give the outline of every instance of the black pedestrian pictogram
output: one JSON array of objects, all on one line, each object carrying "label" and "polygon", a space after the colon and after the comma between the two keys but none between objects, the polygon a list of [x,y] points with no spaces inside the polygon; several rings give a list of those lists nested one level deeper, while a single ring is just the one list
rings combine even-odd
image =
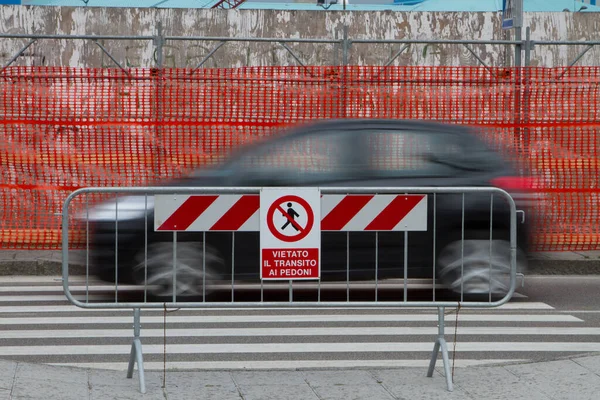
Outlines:
[{"label": "black pedestrian pictogram", "polygon": [[[287,208],[287,213],[288,217],[286,217],[287,221],[286,222],[282,227],[281,230],[285,230],[286,227],[290,224],[292,224],[292,227],[297,231],[299,230],[296,226],[292,221],[295,221],[295,218],[300,216],[292,207],[292,203],[288,201],[287,205],[288,209]],[[282,215],[285,216],[285,214]]]},{"label": "black pedestrian pictogram", "polygon": [[[310,204],[304,198],[294,195],[285,195],[272,202],[266,214],[266,221],[269,232],[277,240],[288,243],[297,242],[303,239],[312,232],[315,216]],[[279,214],[287,220],[283,226],[277,225],[281,219],[277,214]],[[291,224],[294,229],[285,229]],[[303,225],[299,224],[301,220]]]}]

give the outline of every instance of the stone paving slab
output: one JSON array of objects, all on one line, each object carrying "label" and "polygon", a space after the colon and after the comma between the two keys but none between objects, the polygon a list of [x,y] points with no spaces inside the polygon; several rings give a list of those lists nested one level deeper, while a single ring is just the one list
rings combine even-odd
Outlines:
[{"label": "stone paving slab", "polygon": [[41,365],[0,360],[0,399],[75,399],[79,400],[92,399],[169,399],[270,400],[303,399],[312,400],[458,400],[501,399],[596,400],[600,391],[600,354],[545,362],[504,365],[463,367],[455,369],[453,393],[446,390],[446,382],[441,368],[436,368],[433,378],[426,377],[426,368],[398,368],[350,370],[240,371],[228,371],[146,372],[147,394],[140,394],[137,370],[132,379],[127,379],[125,371],[113,371]]},{"label": "stone paving slab", "polygon": [[494,399],[529,400],[544,400],[548,399],[548,395],[535,386],[524,382],[507,368],[487,367],[482,367],[475,369],[467,369],[459,371],[455,376],[454,383],[470,396],[477,399],[483,399],[490,400]]},{"label": "stone paving slab", "polygon": [[[446,386],[446,381],[441,373],[434,373],[433,377],[427,377],[427,368],[405,368],[401,369],[381,370],[371,371],[374,377],[395,399],[408,400],[439,400],[472,399],[462,387],[455,385],[453,392],[448,392]],[[458,377],[465,369],[459,369]]]},{"label": "stone paving slab", "polygon": [[507,366],[506,369],[521,379],[529,384],[538,388],[546,394],[547,398],[555,400],[586,399],[598,399],[600,392],[600,376],[584,367],[571,360],[556,361],[541,363],[533,368],[531,364]]},{"label": "stone paving slab", "polygon": [[12,361],[0,361],[0,389],[11,389],[13,384],[16,373],[17,363]]},{"label": "stone paving slab", "polygon": [[592,356],[588,356],[590,357],[581,357],[573,360],[574,362],[600,376],[600,357]]},{"label": "stone paving slab", "polygon": [[[323,397],[319,397],[312,388],[305,384],[303,385],[294,385],[286,386],[280,385],[276,386],[254,385],[248,385],[240,386],[240,398],[247,400],[296,400],[300,399],[305,400],[318,400],[323,399]],[[339,397],[339,399],[350,399],[347,397]]]}]

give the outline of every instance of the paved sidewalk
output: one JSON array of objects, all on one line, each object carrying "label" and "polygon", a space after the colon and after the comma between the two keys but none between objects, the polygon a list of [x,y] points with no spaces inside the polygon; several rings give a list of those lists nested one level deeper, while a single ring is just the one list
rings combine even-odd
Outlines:
[{"label": "paved sidewalk", "polygon": [[[589,251],[587,252],[541,252],[532,254],[529,261],[529,275],[543,274],[560,275],[600,274],[600,251]],[[0,250],[0,275],[61,275],[62,255],[61,251],[5,250]],[[85,274],[85,250],[73,250],[69,253],[71,275]]]},{"label": "paved sidewalk", "polygon": [[132,379],[126,379],[124,371],[91,370],[6,361],[0,361],[0,399],[82,400],[87,399],[169,399],[262,400],[277,399],[322,400],[329,399],[352,400],[356,399],[377,400],[408,399],[413,400],[456,399],[485,400],[504,399],[551,400],[596,400],[600,391],[600,354],[546,362],[492,366],[483,366],[456,368],[454,374],[454,392],[448,393],[440,359],[433,378],[426,378],[426,368],[339,370],[265,371],[215,371],[167,372],[165,382],[162,372],[146,372],[147,394],[140,394],[137,370]]}]

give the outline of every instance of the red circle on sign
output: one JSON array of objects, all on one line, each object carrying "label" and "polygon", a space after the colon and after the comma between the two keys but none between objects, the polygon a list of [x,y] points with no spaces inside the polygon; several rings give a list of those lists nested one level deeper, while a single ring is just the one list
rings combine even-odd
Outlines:
[{"label": "red circle on sign", "polygon": [[[313,227],[314,221],[314,215],[310,206],[303,198],[293,195],[288,195],[279,198],[271,205],[267,213],[267,226],[275,238],[285,242],[293,242],[298,241],[306,237]],[[278,231],[274,224],[275,211],[282,211],[280,205],[286,202],[293,202],[297,203],[304,208],[307,214],[307,223],[305,227],[301,228],[299,233],[293,236],[288,236],[284,235]],[[288,221],[292,222],[289,218]]]}]

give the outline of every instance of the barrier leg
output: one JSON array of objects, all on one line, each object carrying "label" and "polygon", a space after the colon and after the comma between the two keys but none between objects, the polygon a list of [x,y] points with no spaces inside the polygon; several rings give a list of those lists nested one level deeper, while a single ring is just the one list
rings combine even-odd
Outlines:
[{"label": "barrier leg", "polygon": [[436,339],[427,375],[428,377],[432,377],[436,363],[439,351],[441,350],[443,362],[444,370],[446,377],[448,391],[453,392],[453,386],[452,377],[450,371],[450,366],[447,345],[444,335],[445,325],[444,315],[445,307],[438,307],[438,336]]},{"label": "barrier leg", "polygon": [[129,362],[127,374],[127,378],[132,378],[135,364],[137,361],[139,374],[140,390],[141,393],[146,393],[145,380],[143,361],[143,357],[142,348],[140,337],[140,332],[141,328],[140,323],[140,309],[137,307],[134,311],[134,337],[131,349]]}]

